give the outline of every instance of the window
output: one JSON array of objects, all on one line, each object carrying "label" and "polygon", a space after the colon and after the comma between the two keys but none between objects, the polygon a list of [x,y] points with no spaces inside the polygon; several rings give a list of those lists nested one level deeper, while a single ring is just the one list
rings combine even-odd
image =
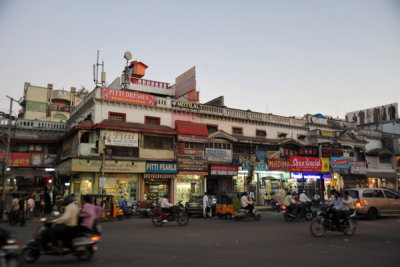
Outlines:
[{"label": "window", "polygon": [[87,132],[85,133],[83,133],[80,139],[80,143],[89,143],[89,133]]},{"label": "window", "polygon": [[236,127],[232,127],[232,134],[241,135],[243,135],[243,128]]},{"label": "window", "polygon": [[158,117],[153,117],[145,116],[145,124],[152,125],[160,125],[160,118]]},{"label": "window", "polygon": [[266,137],[267,135],[266,131],[264,130],[256,130],[256,137]]},{"label": "window", "polygon": [[345,190],[345,192],[347,191],[351,197],[356,199],[359,198],[359,194],[357,190]]},{"label": "window", "polygon": [[151,136],[144,136],[144,148],[151,149],[163,149],[168,150],[173,149],[173,139],[169,137]]},{"label": "window", "polygon": [[108,119],[111,120],[125,122],[126,120],[126,115],[125,113],[121,113],[109,112],[109,116]]},{"label": "window", "polygon": [[208,134],[211,134],[218,131],[218,126],[216,125],[207,125]]},{"label": "window", "polygon": [[297,139],[300,141],[305,141],[306,137],[305,135],[298,135]]},{"label": "window", "polygon": [[106,146],[105,150],[105,154],[108,156],[119,156],[134,157],[138,157],[139,155],[139,151],[138,147],[126,147],[110,146]]},{"label": "window", "polygon": [[278,138],[286,138],[287,137],[287,133],[278,133]]},{"label": "window", "polygon": [[373,197],[378,198],[384,198],[383,192],[380,190],[374,190],[373,193]]},{"label": "window", "polygon": [[373,197],[372,190],[365,190],[363,193],[363,197],[368,198],[372,198]]},{"label": "window", "polygon": [[397,199],[400,197],[392,192],[386,190],[384,191],[387,198],[393,199]]}]

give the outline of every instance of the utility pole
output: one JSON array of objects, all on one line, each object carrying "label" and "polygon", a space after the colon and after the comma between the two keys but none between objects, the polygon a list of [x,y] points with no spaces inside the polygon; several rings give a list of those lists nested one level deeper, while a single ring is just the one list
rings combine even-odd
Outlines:
[{"label": "utility pole", "polygon": [[10,107],[8,121],[8,130],[7,137],[6,154],[4,166],[2,181],[2,195],[3,207],[3,211],[6,207],[6,174],[8,170],[9,166],[9,156],[11,140],[12,117],[13,100],[14,101],[18,103],[20,103],[19,102],[11,97],[7,96],[10,100]]}]

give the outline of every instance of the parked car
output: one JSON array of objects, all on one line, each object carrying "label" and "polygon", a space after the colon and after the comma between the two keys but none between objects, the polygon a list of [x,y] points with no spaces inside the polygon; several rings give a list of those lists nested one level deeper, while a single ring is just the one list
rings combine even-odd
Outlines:
[{"label": "parked car", "polygon": [[[185,205],[185,211],[189,216],[196,215],[202,215],[203,213],[203,196],[193,196]],[[214,196],[208,196],[211,201],[212,205],[211,203],[212,216],[216,215],[216,208],[217,198]]]},{"label": "parked car", "polygon": [[371,220],[375,220],[378,216],[391,215],[400,215],[400,196],[392,191],[386,189],[374,188],[354,188],[350,189],[346,189],[349,193],[352,198],[357,199],[357,201],[355,204],[355,208],[358,215],[362,215],[366,216]]}]

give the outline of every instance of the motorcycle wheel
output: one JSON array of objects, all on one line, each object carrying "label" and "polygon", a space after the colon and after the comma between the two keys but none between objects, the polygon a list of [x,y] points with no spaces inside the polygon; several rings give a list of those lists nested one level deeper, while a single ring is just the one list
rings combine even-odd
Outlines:
[{"label": "motorcycle wheel", "polygon": [[291,222],[295,219],[293,217],[287,214],[287,213],[286,211],[283,215],[285,221],[287,222]]},{"label": "motorcycle wheel", "polygon": [[307,221],[311,221],[313,219],[313,215],[311,211],[309,213],[308,211],[305,215],[305,217]]},{"label": "motorcycle wheel", "polygon": [[88,260],[93,256],[94,252],[92,247],[87,247],[84,251],[80,252],[79,253],[75,255],[80,261],[86,261]]},{"label": "motorcycle wheel", "polygon": [[344,228],[343,233],[348,236],[352,235],[354,234],[356,230],[356,226],[354,221],[353,220],[349,220],[348,223],[348,225]]},{"label": "motorcycle wheel", "polygon": [[185,214],[181,213],[183,214],[178,214],[177,219],[178,224],[181,226],[185,226],[187,225],[189,221],[189,217]]},{"label": "motorcycle wheel", "polygon": [[261,215],[260,214],[256,214],[255,217],[255,221],[260,221],[261,219]]},{"label": "motorcycle wheel", "polygon": [[153,225],[157,227],[159,227],[163,225],[163,220],[162,216],[158,215],[154,215],[152,218]]},{"label": "motorcycle wheel", "polygon": [[228,213],[223,217],[226,219],[232,219],[232,214]]},{"label": "motorcycle wheel", "polygon": [[22,250],[21,255],[24,261],[28,263],[32,263],[38,260],[38,259],[40,255],[40,251],[37,249],[31,247],[27,247]]},{"label": "motorcycle wheel", "polygon": [[324,226],[320,221],[321,220],[314,220],[310,225],[310,230],[311,234],[315,237],[322,237],[325,233],[326,230]]}]

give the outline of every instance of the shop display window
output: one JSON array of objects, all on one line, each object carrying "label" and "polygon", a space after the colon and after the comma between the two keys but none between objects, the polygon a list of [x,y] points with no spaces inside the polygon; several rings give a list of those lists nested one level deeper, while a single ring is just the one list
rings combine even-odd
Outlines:
[{"label": "shop display window", "polygon": [[235,176],[234,175],[233,180],[234,185],[233,183],[234,192],[244,192],[245,190],[245,176],[243,175],[239,175],[241,176]]},{"label": "shop display window", "polygon": [[145,200],[154,200],[154,199],[163,197],[168,194],[169,196],[169,193],[170,181],[145,180],[144,196]]},{"label": "shop display window", "polygon": [[196,196],[202,196],[202,190],[201,181],[198,179],[179,179],[177,184],[176,195],[176,200],[178,201],[182,200],[183,204],[187,202],[191,199]]},{"label": "shop display window", "polygon": [[104,194],[113,195],[117,203],[123,199],[127,201],[132,201],[137,200],[137,187],[138,189],[137,180],[135,179],[131,179],[121,180],[114,178],[111,177],[106,179],[106,185],[104,188]]}]

